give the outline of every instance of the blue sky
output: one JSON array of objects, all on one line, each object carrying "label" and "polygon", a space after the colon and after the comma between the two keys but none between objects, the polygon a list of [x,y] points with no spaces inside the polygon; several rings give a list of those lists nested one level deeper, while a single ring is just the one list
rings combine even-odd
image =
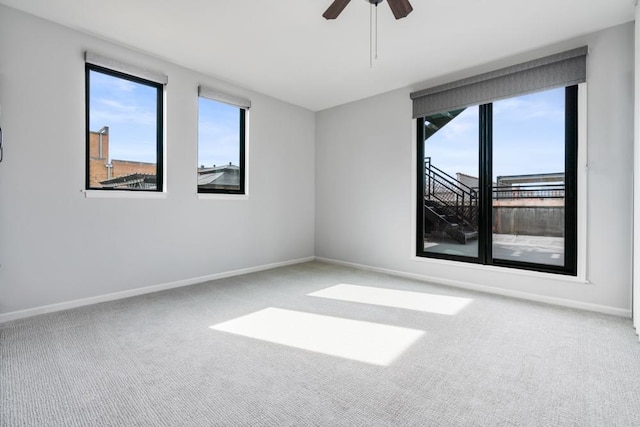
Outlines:
[{"label": "blue sky", "polygon": [[[564,88],[536,93],[494,102],[493,111],[493,168],[494,176],[509,175],[564,172]],[[425,156],[432,157],[432,164],[453,176],[458,172],[478,177],[478,107],[470,107],[432,136],[425,143]]]},{"label": "blue sky", "polygon": [[[152,87],[97,72],[90,71],[90,130],[97,131],[104,126],[109,126],[110,159],[129,160],[156,163],[156,89]],[[203,98],[199,98],[198,143],[198,165],[212,166],[232,163],[239,166],[239,108]]]},{"label": "blue sky", "polygon": [[155,88],[93,71],[90,71],[90,131],[97,131],[104,126],[109,126],[109,151],[110,159],[127,160],[156,163],[156,102],[157,92]]},{"label": "blue sky", "polygon": [[239,126],[240,114],[240,108],[204,98],[199,98],[198,143],[198,166],[203,165],[209,167],[216,165],[222,165],[231,163],[235,165],[239,165],[239,148],[240,130]]},{"label": "blue sky", "polygon": [[[494,176],[505,175],[564,172],[564,89],[561,88],[494,102]],[[156,88],[91,71],[90,118],[90,129],[95,132],[104,126],[110,126],[110,159],[156,162]],[[204,98],[198,98],[199,117],[198,122],[198,165],[210,166],[228,164],[239,165],[239,108]],[[478,107],[470,107],[425,142],[425,155],[431,157],[433,164],[453,176],[458,172],[478,177]]]}]

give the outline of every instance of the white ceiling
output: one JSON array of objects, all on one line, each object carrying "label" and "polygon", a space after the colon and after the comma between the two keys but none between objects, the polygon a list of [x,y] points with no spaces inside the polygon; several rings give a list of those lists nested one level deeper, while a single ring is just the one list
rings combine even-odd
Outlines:
[{"label": "white ceiling", "polygon": [[515,55],[623,23],[634,20],[634,0],[411,0],[414,10],[407,18],[396,21],[385,1],[378,7],[378,60],[369,67],[369,3],[365,0],[352,0],[336,21],[326,21],[321,15],[333,0],[0,0],[0,3],[70,27],[136,48],[178,64],[315,111],[374,95]]}]

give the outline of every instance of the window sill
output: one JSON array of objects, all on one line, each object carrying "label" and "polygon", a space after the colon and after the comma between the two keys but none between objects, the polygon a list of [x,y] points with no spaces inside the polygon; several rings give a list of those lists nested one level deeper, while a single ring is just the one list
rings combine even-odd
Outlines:
[{"label": "window sill", "polygon": [[249,194],[237,194],[215,193],[196,193],[196,198],[199,200],[249,200]]},{"label": "window sill", "polygon": [[494,272],[502,274],[514,275],[538,278],[539,279],[545,279],[574,284],[583,284],[587,285],[592,284],[583,275],[582,278],[579,272],[578,276],[535,271],[522,269],[498,266],[477,264],[451,260],[447,260],[416,256],[414,255],[411,260],[425,263],[429,263],[452,266],[459,268],[472,269],[477,271]]},{"label": "window sill", "polygon": [[167,192],[134,191],[121,191],[115,190],[111,191],[91,190],[82,190],[86,198],[102,198],[125,199],[167,199]]}]

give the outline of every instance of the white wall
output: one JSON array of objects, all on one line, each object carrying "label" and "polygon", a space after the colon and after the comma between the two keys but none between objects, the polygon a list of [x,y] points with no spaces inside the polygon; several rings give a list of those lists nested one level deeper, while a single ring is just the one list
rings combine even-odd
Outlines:
[{"label": "white wall", "polygon": [[[458,73],[429,82],[316,113],[316,256],[329,259],[424,277],[443,282],[503,293],[626,315],[630,313],[632,246],[633,51],[634,25],[630,23],[496,63]],[[587,63],[588,120],[587,124],[589,169],[588,173],[586,234],[587,240],[586,257],[581,260],[589,284],[564,277],[448,261],[416,259],[414,249],[415,123],[411,118],[411,91],[572,48],[586,44],[590,47]]]},{"label": "white wall", "polygon": [[[0,124],[5,134],[5,159],[0,165],[0,314],[68,301],[309,257],[314,255],[314,113],[256,93],[252,93],[189,70],[28,15],[0,5]],[[85,49],[167,74],[169,78],[166,95],[167,193],[166,199],[93,199],[84,197],[85,145],[84,58]],[[254,102],[250,114],[249,200],[197,200],[195,194],[195,170],[197,163],[197,87],[200,83],[249,98]]]}]

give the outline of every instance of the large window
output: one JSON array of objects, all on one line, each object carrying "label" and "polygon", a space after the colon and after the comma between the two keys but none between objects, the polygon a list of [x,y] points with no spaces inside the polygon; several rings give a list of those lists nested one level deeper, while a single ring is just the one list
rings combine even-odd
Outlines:
[{"label": "large window", "polygon": [[577,275],[577,179],[578,133],[578,84],[586,82],[586,46],[546,57],[412,93],[414,116],[417,120],[417,197],[416,254],[420,256],[573,275]]},{"label": "large window", "polygon": [[163,175],[163,139],[162,135],[163,123],[162,104],[163,84],[90,63],[86,63],[86,127],[87,131],[86,168],[86,189],[117,190],[162,191]]},{"label": "large window", "polygon": [[429,115],[418,119],[419,171],[422,184],[419,189],[418,255],[570,274],[576,274],[577,85],[514,97],[492,103]]},{"label": "large window", "polygon": [[246,114],[250,104],[247,100],[237,99],[200,86],[199,91],[198,112],[198,172],[198,193],[214,193],[245,194]]}]

